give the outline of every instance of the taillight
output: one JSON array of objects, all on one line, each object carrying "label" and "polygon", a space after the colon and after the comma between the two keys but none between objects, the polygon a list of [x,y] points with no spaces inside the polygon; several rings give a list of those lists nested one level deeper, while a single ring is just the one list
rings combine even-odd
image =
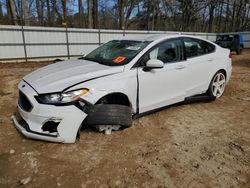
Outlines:
[{"label": "taillight", "polygon": [[232,53],[230,51],[229,56],[230,60],[232,57]]}]

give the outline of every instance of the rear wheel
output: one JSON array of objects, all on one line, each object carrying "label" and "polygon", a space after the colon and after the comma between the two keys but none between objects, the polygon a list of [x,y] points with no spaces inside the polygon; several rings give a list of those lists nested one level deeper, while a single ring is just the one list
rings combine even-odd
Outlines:
[{"label": "rear wheel", "polygon": [[220,71],[216,73],[212,80],[210,84],[209,89],[208,91],[210,96],[217,98],[221,97],[223,94],[225,89],[226,81],[225,73],[221,71]]},{"label": "rear wheel", "polygon": [[242,47],[241,46],[236,50],[236,54],[239,55],[242,53]]}]

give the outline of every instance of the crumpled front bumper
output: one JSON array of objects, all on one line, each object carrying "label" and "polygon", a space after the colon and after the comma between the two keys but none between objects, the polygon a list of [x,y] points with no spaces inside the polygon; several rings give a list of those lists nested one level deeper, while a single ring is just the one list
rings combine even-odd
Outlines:
[{"label": "crumpled front bumper", "polygon": [[59,136],[60,137],[55,137],[44,135],[39,134],[37,133],[33,133],[26,130],[21,124],[22,123],[19,123],[16,117],[16,116],[12,115],[14,116],[11,116],[11,120],[12,119],[15,126],[20,133],[24,135],[28,138],[40,140],[52,142],[58,142],[60,143],[65,142],[65,139],[64,139]]},{"label": "crumpled front bumper", "polygon": [[[73,105],[64,106],[60,106],[40,104],[37,102],[34,96],[38,96],[34,89],[29,86],[28,84],[21,80],[18,87],[21,92],[25,95],[32,105],[32,110],[30,111],[24,110],[18,103],[18,111],[21,117],[12,116],[11,118],[14,124],[18,131],[24,135],[29,138],[47,141],[51,142],[70,143],[75,143],[77,133],[83,121],[87,116],[87,114],[77,107]],[[57,124],[56,131],[51,132],[44,129],[45,124],[49,122],[54,122]],[[49,124],[45,126],[49,127]]]}]

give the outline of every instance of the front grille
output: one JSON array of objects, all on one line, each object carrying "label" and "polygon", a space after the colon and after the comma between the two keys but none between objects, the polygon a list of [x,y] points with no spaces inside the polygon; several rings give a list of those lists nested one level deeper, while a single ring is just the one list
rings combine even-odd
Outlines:
[{"label": "front grille", "polygon": [[20,90],[19,92],[19,98],[18,102],[20,107],[24,110],[29,112],[31,111],[33,107],[31,103],[28,98],[27,98],[25,94],[23,94]]}]

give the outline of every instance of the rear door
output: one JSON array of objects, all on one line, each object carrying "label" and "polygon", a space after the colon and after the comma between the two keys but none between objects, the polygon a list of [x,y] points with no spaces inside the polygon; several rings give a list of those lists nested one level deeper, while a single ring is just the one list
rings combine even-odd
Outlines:
[{"label": "rear door", "polygon": [[187,62],[188,66],[187,75],[187,90],[186,97],[194,95],[203,93],[207,90],[208,84],[210,78],[213,73],[213,64],[217,62],[216,61],[215,56],[214,58],[215,47],[214,45],[206,41],[200,39],[185,37],[183,38],[185,49]]}]

